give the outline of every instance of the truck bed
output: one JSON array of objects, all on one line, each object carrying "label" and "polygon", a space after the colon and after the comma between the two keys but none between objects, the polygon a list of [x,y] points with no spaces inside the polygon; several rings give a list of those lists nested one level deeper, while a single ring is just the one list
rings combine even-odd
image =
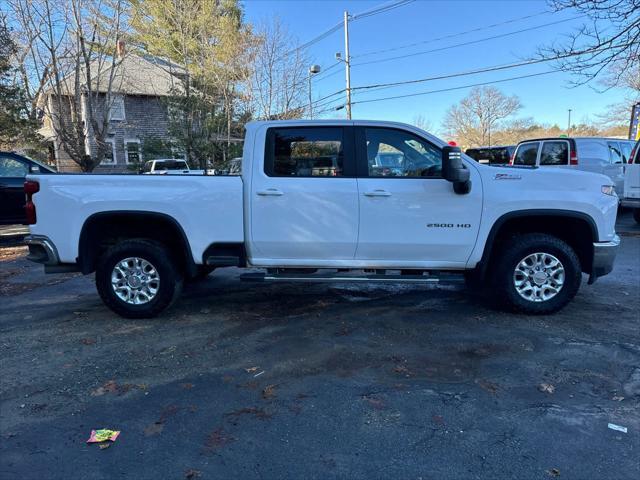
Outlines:
[{"label": "truck bed", "polygon": [[31,226],[32,235],[45,234],[57,245],[60,262],[75,263],[78,255],[78,241],[84,222],[94,214],[109,212],[153,212],[166,215],[177,221],[189,242],[194,261],[201,264],[203,251],[213,242],[244,242],[243,221],[243,184],[240,176],[149,175],[111,175],[61,174],[57,175],[29,175],[27,179],[38,180],[41,190],[34,196],[37,212],[37,223]]}]

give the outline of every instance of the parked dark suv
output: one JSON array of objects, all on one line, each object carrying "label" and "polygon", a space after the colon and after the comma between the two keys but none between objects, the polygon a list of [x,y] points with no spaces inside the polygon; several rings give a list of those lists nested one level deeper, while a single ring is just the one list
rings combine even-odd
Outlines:
[{"label": "parked dark suv", "polygon": [[467,149],[464,153],[480,163],[489,164],[508,164],[511,156],[515,150],[515,146],[511,145],[506,146],[479,147]]},{"label": "parked dark suv", "polygon": [[26,222],[25,214],[24,210],[25,198],[23,187],[26,175],[31,173],[36,174],[45,174],[56,173],[54,170],[33,160],[18,154],[10,152],[0,152],[0,225],[6,225],[24,223]]}]

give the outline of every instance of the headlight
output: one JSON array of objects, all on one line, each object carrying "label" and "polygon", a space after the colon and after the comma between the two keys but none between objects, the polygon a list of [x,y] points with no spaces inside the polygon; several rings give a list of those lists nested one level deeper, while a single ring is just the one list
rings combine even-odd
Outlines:
[{"label": "headlight", "polygon": [[603,185],[601,188],[601,192],[606,195],[614,196],[616,195],[615,188],[613,185]]}]

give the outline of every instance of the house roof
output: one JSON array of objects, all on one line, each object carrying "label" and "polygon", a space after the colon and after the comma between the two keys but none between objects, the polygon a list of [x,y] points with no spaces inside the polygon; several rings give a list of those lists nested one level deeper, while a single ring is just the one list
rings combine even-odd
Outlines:
[{"label": "house roof", "polygon": [[[183,68],[169,61],[149,55],[138,55],[134,53],[127,53],[123,58],[117,59],[113,67],[111,58],[102,58],[91,63],[92,76],[92,90],[107,93],[112,69],[115,69],[111,89],[112,93],[119,93],[131,95],[167,96],[183,88],[179,77],[186,72]],[[71,73],[63,78],[64,86],[69,93],[73,93],[75,82],[75,73]],[[86,83],[84,79],[80,79],[82,84]],[[53,89],[49,88],[47,93],[51,93]]]}]

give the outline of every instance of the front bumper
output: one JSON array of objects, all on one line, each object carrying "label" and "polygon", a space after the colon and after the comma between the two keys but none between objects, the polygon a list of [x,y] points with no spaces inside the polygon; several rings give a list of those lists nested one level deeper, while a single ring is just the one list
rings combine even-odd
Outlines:
[{"label": "front bumper", "polygon": [[629,208],[640,208],[640,198],[626,197],[625,197],[621,199],[620,204],[621,206]]},{"label": "front bumper", "polygon": [[592,271],[588,283],[593,284],[597,278],[609,274],[613,269],[614,261],[620,245],[620,238],[617,234],[612,241],[606,242],[595,242],[593,245],[593,254]]}]

